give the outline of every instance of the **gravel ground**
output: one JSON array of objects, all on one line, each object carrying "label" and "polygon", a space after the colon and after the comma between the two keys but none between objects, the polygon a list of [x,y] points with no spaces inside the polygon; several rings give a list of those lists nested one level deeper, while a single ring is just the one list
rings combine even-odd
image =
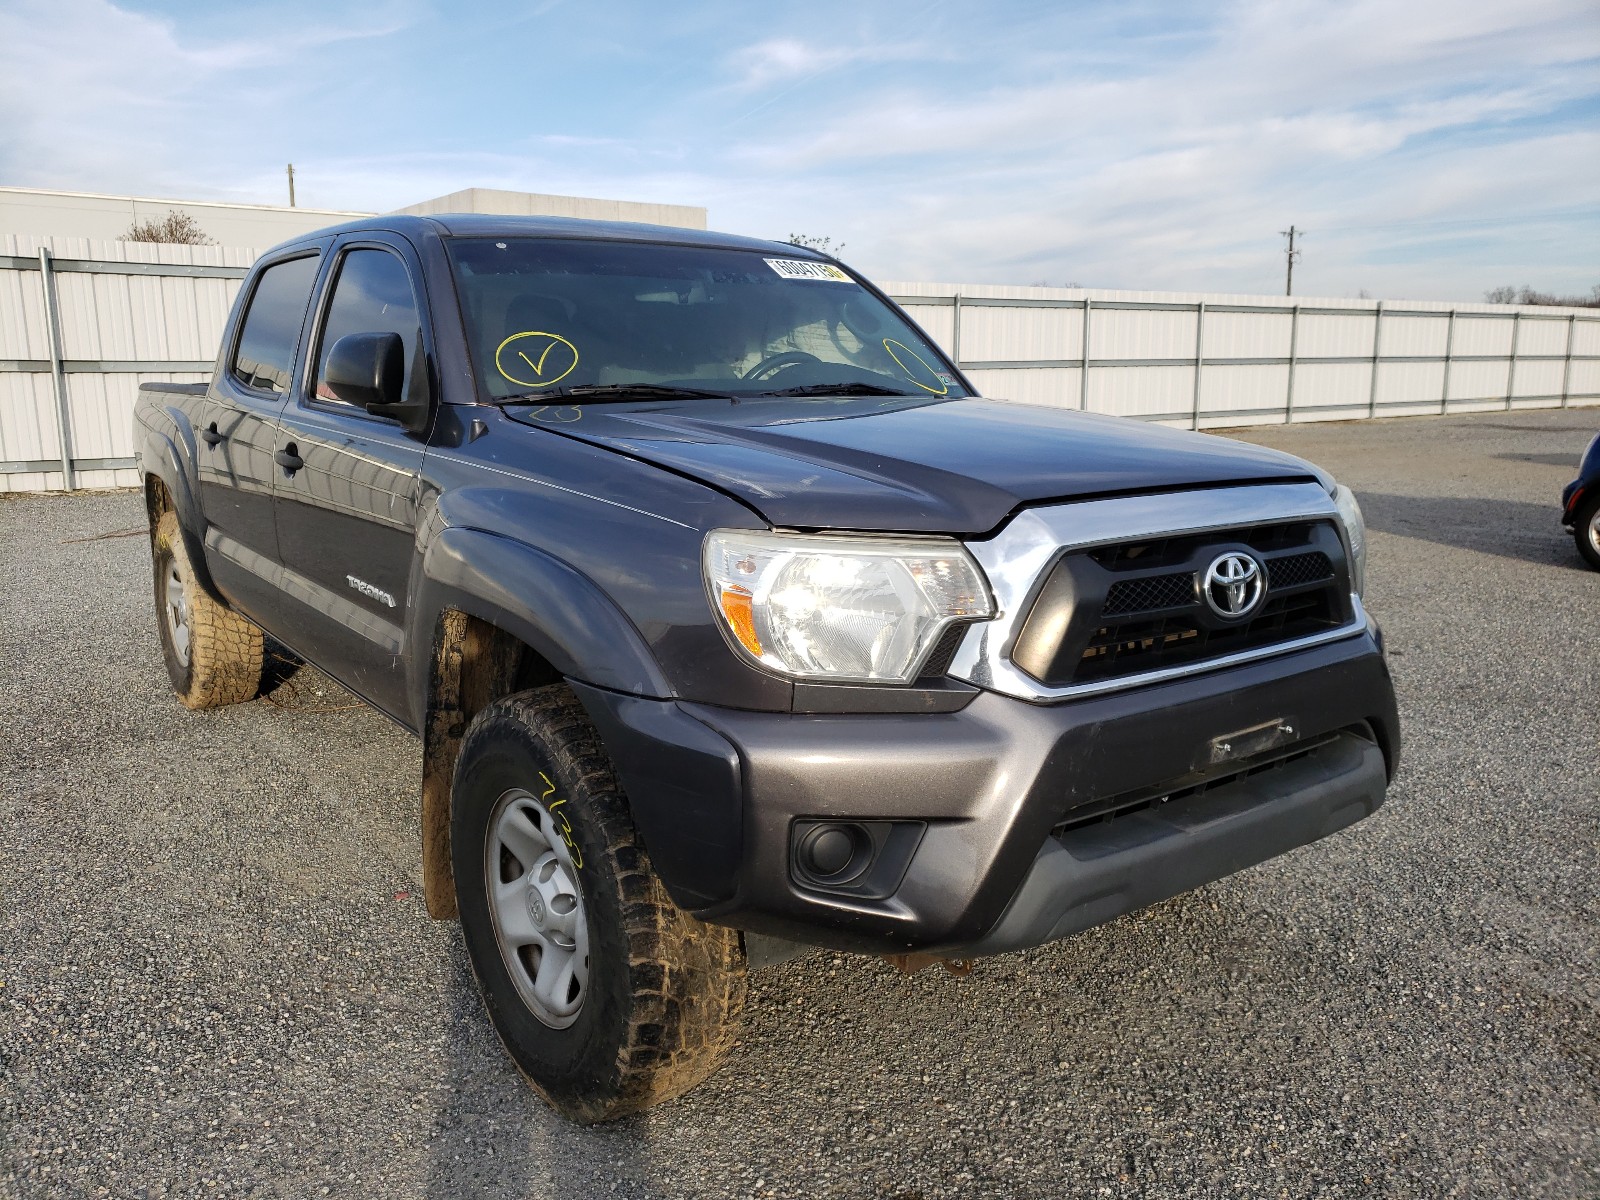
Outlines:
[{"label": "gravel ground", "polygon": [[904,979],[879,962],[822,953],[754,976],[745,1038],[733,1064],[684,1100],[606,1128],[569,1128],[518,1080],[482,1016],[455,926],[428,921],[419,896],[416,743],[309,671],[292,678],[267,701],[194,715],[172,699],[157,650],[143,538],[106,536],[141,525],[141,503],[129,493],[0,501],[0,765],[0,1193],[17,1196],[844,1197],[868,1200],[1094,1196],[1600,1196],[1600,761],[1595,700],[1600,577],[1582,569],[1552,507],[1600,413],[1523,413],[1250,431],[1244,436],[1319,460],[1358,490],[1372,529],[1369,604],[1386,624],[1408,737],[1402,773],[1380,815],[1331,839],[1061,944],[983,962],[969,979],[929,971]]}]

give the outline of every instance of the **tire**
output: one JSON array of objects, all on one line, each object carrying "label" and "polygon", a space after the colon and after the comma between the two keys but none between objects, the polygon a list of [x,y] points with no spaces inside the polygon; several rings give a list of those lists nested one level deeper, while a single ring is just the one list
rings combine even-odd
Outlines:
[{"label": "tire", "polygon": [[1588,498],[1579,506],[1574,515],[1574,537],[1579,553],[1593,569],[1600,570],[1600,487]]},{"label": "tire", "polygon": [[504,698],[479,712],[465,734],[454,777],[451,824],[452,856],[463,937],[489,1018],[515,1064],[536,1091],[566,1117],[585,1124],[615,1119],[682,1095],[717,1069],[738,1036],[746,986],[744,953],[737,931],[699,922],[675,906],[653,869],[632,822],[625,797],[592,724],[570,689],[556,684]]},{"label": "tire", "polygon": [[198,586],[175,512],[163,512],[152,530],[155,605],[163,655],[171,682],[182,703],[190,709],[202,709],[253,700],[260,692],[264,663],[264,641],[261,629],[216,601]]}]

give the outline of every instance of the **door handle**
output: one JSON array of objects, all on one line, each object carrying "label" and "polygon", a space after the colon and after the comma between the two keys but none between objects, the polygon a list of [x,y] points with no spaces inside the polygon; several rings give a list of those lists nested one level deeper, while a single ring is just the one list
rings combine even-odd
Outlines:
[{"label": "door handle", "polygon": [[273,460],[289,474],[293,474],[304,466],[304,460],[297,454],[297,447],[295,443],[289,443],[285,448],[275,452]]},{"label": "door handle", "polygon": [[209,447],[214,447],[226,439],[226,435],[219,432],[216,423],[212,422],[200,435]]}]

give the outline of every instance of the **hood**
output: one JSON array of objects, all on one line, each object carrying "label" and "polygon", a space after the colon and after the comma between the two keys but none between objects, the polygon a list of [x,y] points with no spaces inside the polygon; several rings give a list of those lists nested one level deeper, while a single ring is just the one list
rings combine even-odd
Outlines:
[{"label": "hood", "polygon": [[1040,502],[1214,485],[1321,478],[1315,469],[1297,458],[1261,447],[1126,419],[985,399],[937,401],[851,397],[807,398],[717,399],[506,410],[513,419],[630,455],[704,482],[745,502],[773,525],[790,528],[978,534],[994,529],[1017,507]]}]

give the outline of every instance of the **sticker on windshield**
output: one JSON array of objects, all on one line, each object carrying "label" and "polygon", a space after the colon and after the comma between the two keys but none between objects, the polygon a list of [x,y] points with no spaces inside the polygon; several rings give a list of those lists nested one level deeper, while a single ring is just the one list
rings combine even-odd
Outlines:
[{"label": "sticker on windshield", "polygon": [[854,283],[850,276],[839,268],[830,264],[807,260],[765,259],[766,263],[781,277],[788,279],[833,282]]},{"label": "sticker on windshield", "polygon": [[495,365],[501,375],[512,382],[529,388],[540,388],[550,386],[562,380],[576,368],[579,358],[578,350],[572,342],[557,334],[541,331],[527,331],[510,335],[496,348]]}]

